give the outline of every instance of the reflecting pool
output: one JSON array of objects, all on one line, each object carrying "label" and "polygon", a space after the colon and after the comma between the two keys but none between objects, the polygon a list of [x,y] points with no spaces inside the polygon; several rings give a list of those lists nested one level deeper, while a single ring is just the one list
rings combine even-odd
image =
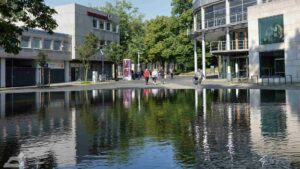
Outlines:
[{"label": "reflecting pool", "polygon": [[[23,161],[26,168],[127,168],[140,169],[165,168],[252,168],[300,168],[300,91],[294,90],[261,90],[255,89],[245,90],[235,89],[213,90],[204,89],[200,90],[134,89],[122,89],[118,90],[100,90],[72,92],[27,93],[17,94],[0,94],[1,103],[0,108],[0,168],[7,166],[9,160],[20,155],[24,155]],[[16,162],[11,165],[18,165]]]}]

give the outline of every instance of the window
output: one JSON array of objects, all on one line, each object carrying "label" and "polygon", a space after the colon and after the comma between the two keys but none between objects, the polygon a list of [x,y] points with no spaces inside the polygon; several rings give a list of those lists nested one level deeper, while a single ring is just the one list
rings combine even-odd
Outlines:
[{"label": "window", "polygon": [[97,28],[99,28],[98,25],[98,20],[97,19],[93,19],[93,28],[99,29]]},{"label": "window", "polygon": [[261,77],[266,76],[268,77],[273,76],[285,76],[285,66],[284,55],[284,51],[282,50],[278,51],[266,52],[261,52],[260,55],[260,75]]},{"label": "window", "polygon": [[63,42],[63,51],[69,51],[69,47],[70,47],[68,42]]},{"label": "window", "polygon": [[44,39],[43,44],[43,49],[51,49],[51,46],[52,40],[48,39]]},{"label": "window", "polygon": [[103,21],[99,21],[99,26],[101,30],[104,30],[104,22]]},{"label": "window", "polygon": [[40,49],[41,47],[41,38],[32,38],[31,45],[32,48],[35,49]]},{"label": "window", "polygon": [[225,3],[218,3],[220,4],[213,5],[206,8],[205,9],[205,27],[213,27],[223,25],[227,22],[226,21],[225,15],[226,17]]},{"label": "window", "polygon": [[61,41],[59,40],[55,40],[53,46],[53,50],[61,50]]},{"label": "window", "polygon": [[29,47],[30,41],[30,37],[26,36],[22,36],[21,39],[21,47],[24,48],[29,48],[30,46]]},{"label": "window", "polygon": [[259,41],[261,45],[268,44],[270,44],[284,42],[284,32],[283,19],[283,15],[277,15],[279,16],[274,16],[260,19],[258,20],[259,24]]},{"label": "window", "polygon": [[106,29],[107,31],[111,31],[111,27],[110,29],[111,25],[108,21],[106,24]]},{"label": "window", "polygon": [[117,32],[117,25],[116,24],[112,24],[112,30],[113,32]]}]

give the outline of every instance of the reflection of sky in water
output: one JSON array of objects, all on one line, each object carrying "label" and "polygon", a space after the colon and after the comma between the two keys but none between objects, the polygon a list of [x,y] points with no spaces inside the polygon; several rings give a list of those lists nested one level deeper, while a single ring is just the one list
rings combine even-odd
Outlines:
[{"label": "reflection of sky in water", "polygon": [[12,156],[16,156],[21,152],[25,154],[27,165],[34,166],[38,161],[42,168],[75,168],[134,168],[221,168],[258,168],[262,167],[269,168],[295,168],[300,167],[300,109],[299,105],[300,91],[240,90],[182,90],[148,89],[135,90],[130,89],[122,90],[96,90],[85,92],[30,93],[24,94],[1,94],[0,145],[0,167]]}]

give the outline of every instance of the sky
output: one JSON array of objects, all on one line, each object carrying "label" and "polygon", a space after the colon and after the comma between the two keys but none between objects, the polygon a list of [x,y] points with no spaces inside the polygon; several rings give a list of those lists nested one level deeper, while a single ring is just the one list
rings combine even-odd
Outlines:
[{"label": "sky", "polygon": [[[139,11],[145,15],[145,19],[147,20],[155,18],[157,16],[162,16],[160,15],[169,16],[171,15],[171,0],[127,0],[133,4],[133,6],[139,8]],[[53,7],[54,6],[66,4],[71,3],[76,3],[87,6],[92,7],[98,6],[102,6],[107,2],[115,3],[117,1],[115,0],[45,0],[46,4]]]}]

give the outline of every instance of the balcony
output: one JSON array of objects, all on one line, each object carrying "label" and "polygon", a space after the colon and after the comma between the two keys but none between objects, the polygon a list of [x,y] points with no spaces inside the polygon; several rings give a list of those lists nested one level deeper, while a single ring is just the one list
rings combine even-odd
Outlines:
[{"label": "balcony", "polygon": [[226,41],[214,41],[210,42],[210,51],[211,53],[218,52],[222,52],[239,51],[247,51],[248,49],[248,42],[244,40],[232,40],[234,41],[230,41],[230,48],[228,51],[226,48]]}]

